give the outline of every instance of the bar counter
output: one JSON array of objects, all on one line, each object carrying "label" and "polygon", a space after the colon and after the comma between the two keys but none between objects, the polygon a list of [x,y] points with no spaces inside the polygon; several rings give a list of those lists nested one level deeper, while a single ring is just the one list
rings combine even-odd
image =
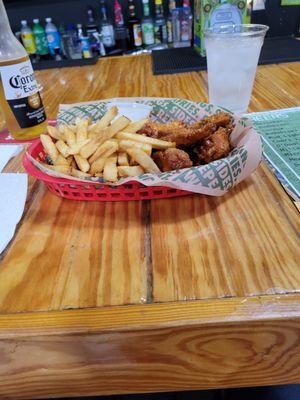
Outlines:
[{"label": "bar counter", "polygon": [[[300,277],[299,214],[293,202],[263,162],[252,175],[222,197],[195,195],[179,198],[148,201],[105,203],[64,200],[51,194],[43,184],[30,178],[25,212],[12,241],[1,257],[0,266],[0,398],[44,398],[269,385],[300,382]],[[153,76],[150,55],[102,59],[96,65],[38,72],[37,77],[43,88],[44,103],[49,118],[55,118],[60,104],[119,97],[173,97],[207,102],[207,72]],[[300,62],[279,65],[259,66],[249,111],[257,111],[300,106]],[[8,164],[6,172],[24,172],[20,155]]]}]

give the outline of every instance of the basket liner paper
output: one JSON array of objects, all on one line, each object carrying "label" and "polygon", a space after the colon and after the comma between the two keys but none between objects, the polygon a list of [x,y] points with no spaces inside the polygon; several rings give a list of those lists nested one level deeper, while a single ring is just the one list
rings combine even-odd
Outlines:
[{"label": "basket liner paper", "polygon": [[[233,115],[235,127],[231,135],[231,143],[234,148],[228,157],[210,163],[206,165],[193,167],[174,171],[156,174],[148,173],[139,176],[122,179],[115,184],[105,182],[101,179],[97,178],[80,179],[47,170],[31,157],[30,158],[38,168],[52,176],[65,178],[69,180],[91,183],[99,183],[116,186],[129,182],[136,181],[147,186],[165,186],[192,192],[218,196],[222,195],[251,174],[260,163],[262,155],[262,145],[260,137],[253,127],[251,120]],[[75,117],[89,117],[96,121],[105,113],[111,102],[127,102],[144,104],[152,107],[150,117],[154,122],[168,123],[174,120],[182,120],[189,124],[210,115],[225,110],[206,103],[197,103],[181,99],[151,98],[123,98],[72,105],[61,105],[57,121],[58,124],[62,123],[73,124]]]}]

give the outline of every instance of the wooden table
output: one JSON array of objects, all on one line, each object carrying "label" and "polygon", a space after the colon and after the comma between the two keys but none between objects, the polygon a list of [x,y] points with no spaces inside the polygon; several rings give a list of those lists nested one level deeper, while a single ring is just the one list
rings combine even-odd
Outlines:
[{"label": "wooden table", "polygon": [[[174,199],[138,202],[102,203],[63,200],[50,193],[42,184],[30,178],[26,208],[13,240],[1,257],[0,272],[0,398],[34,398],[201,389],[279,384],[300,382],[300,292],[299,214],[290,199],[263,163],[255,173],[222,198],[197,195]],[[44,87],[44,100],[49,117],[55,117],[59,103],[68,103],[120,96],[145,96],[176,97],[206,102],[207,76],[205,72],[153,77],[151,70],[151,60],[148,55],[100,60],[95,66],[38,72],[38,79]],[[254,111],[296,106],[300,104],[299,82],[300,76],[300,63],[259,67],[250,108]],[[7,171],[22,171],[20,156],[9,164]]]}]

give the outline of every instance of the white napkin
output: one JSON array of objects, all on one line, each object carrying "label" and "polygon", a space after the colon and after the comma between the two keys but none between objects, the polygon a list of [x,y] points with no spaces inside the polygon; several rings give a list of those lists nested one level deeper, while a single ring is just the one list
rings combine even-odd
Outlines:
[{"label": "white napkin", "polygon": [[135,122],[148,117],[153,107],[146,105],[133,102],[113,100],[114,101],[112,101],[108,103],[109,107],[116,106],[118,109],[118,115],[115,119],[119,118],[118,117],[118,116],[123,115],[128,118],[133,122]]},{"label": "white napkin", "polygon": [[27,174],[3,173],[0,176],[0,255],[6,247],[14,235],[15,229],[23,214],[27,192],[27,185],[28,183]]},{"label": "white napkin", "polygon": [[13,145],[5,144],[0,146],[0,173],[4,168],[5,166],[11,158],[17,155],[22,149],[22,145]]}]

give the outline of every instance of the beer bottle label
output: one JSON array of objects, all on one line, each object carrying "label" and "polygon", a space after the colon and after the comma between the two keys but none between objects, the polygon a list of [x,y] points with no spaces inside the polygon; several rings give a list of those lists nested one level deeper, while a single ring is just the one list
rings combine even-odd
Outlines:
[{"label": "beer bottle label", "polygon": [[142,46],[142,32],[141,25],[139,24],[134,24],[133,27],[134,39],[134,43],[136,47],[138,47]]},{"label": "beer bottle label", "polygon": [[21,129],[24,128],[32,127],[41,123],[46,120],[45,112],[32,67],[30,60],[12,65],[0,66],[1,79],[6,99]]}]

